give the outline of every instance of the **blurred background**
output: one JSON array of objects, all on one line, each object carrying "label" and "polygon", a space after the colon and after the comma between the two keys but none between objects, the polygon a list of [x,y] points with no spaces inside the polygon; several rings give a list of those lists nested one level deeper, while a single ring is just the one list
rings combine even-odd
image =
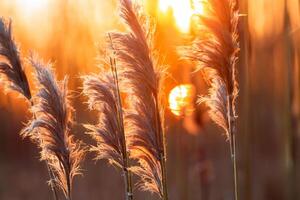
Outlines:
[{"label": "blurred background", "polygon": [[[240,200],[300,200],[299,144],[300,134],[300,72],[299,68],[300,48],[300,0],[240,0],[241,20],[240,26],[241,48],[239,70],[240,94],[238,104],[238,163]],[[232,200],[233,196],[231,163],[229,153],[229,145],[222,131],[209,120],[205,107],[195,105],[196,97],[207,93],[207,86],[200,73],[191,73],[195,66],[179,59],[175,47],[186,44],[193,37],[192,8],[190,0],[143,0],[150,15],[157,19],[158,32],[156,45],[169,68],[170,75],[165,85],[166,103],[166,119],[168,162],[168,177],[170,200]],[[73,103],[76,110],[76,124],[73,131],[76,136],[88,144],[93,143],[84,134],[82,123],[95,122],[95,115],[89,112],[80,93],[81,82],[78,76],[98,71],[96,57],[99,50],[97,46],[103,42],[106,31],[124,28],[117,15],[116,0],[0,0],[0,12],[2,17],[12,19],[14,37],[20,46],[26,70],[30,75],[31,71],[25,59],[32,50],[45,59],[53,61],[59,80],[68,75],[70,80],[69,87],[74,93]],[[30,116],[27,104],[15,94],[5,94],[1,91],[0,96],[0,200],[31,200],[50,199],[51,194],[46,182],[48,177],[44,164],[39,162],[39,154],[37,148],[30,141],[21,139],[18,134]],[[123,199],[123,181],[117,170],[111,167],[104,161],[95,163],[92,159],[93,155],[88,155],[83,165],[83,177],[77,177],[74,182],[74,200],[116,200]],[[135,191],[136,199],[148,200],[157,198],[151,194]],[[203,13],[203,8],[199,6],[197,10]]]}]

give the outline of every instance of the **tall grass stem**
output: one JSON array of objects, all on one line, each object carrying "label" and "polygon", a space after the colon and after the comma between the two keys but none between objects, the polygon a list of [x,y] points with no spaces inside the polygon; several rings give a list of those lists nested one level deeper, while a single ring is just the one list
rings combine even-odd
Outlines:
[{"label": "tall grass stem", "polygon": [[[122,103],[119,86],[118,76],[116,60],[115,58],[110,58],[110,61],[111,69],[114,79],[116,91],[118,115],[118,120],[120,127],[122,131],[122,139],[123,157],[124,165],[123,170],[125,181],[126,200],[133,200],[132,182],[131,173],[129,169],[129,161],[128,150],[127,150],[125,134],[123,118]],[[112,45],[112,40],[109,33],[109,37]]]},{"label": "tall grass stem", "polygon": [[231,157],[233,174],[234,195],[234,200],[238,200],[238,175],[237,169],[236,150],[236,133],[235,120],[233,112],[232,103],[231,105],[232,99],[229,95],[228,100],[228,117],[229,132],[230,148]]}]

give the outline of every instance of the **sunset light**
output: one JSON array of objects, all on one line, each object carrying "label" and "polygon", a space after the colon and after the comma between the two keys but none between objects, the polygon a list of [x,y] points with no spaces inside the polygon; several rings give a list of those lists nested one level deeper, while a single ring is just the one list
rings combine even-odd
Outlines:
[{"label": "sunset light", "polygon": [[300,200],[300,0],[0,0],[0,200],[200,200]]},{"label": "sunset light", "polygon": [[183,84],[185,85],[179,85],[172,89],[169,95],[169,107],[172,113],[177,116],[188,115],[190,115],[193,111],[193,102],[195,95],[195,89],[193,85],[187,84]]},{"label": "sunset light", "polygon": [[173,15],[176,21],[176,25],[180,28],[181,31],[185,33],[189,31],[190,27],[190,21],[192,16],[197,13],[202,15],[203,11],[203,2],[202,4],[200,0],[199,3],[192,5],[191,1],[183,0],[160,0],[159,4],[159,8],[161,12],[166,13],[170,8],[173,12]]},{"label": "sunset light", "polygon": [[35,11],[36,11],[46,8],[48,3],[48,0],[17,0],[16,3],[19,8],[27,14],[29,14]]}]

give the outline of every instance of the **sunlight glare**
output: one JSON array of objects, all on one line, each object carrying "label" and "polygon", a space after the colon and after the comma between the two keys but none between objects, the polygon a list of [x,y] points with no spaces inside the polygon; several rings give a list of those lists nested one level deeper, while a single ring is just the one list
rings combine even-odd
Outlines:
[{"label": "sunlight glare", "polygon": [[192,114],[193,110],[193,102],[195,94],[195,89],[193,85],[189,84],[185,84],[183,85],[179,85],[172,89],[169,95],[169,107],[172,113],[177,116],[188,115]]},{"label": "sunlight glare", "polygon": [[159,3],[159,9],[164,13],[165,13],[170,9],[172,9],[174,17],[176,21],[176,23],[180,30],[185,33],[189,32],[190,28],[190,21],[192,16],[197,13],[198,14],[203,14],[203,3],[200,1],[194,5],[194,9],[190,0],[160,0]]},{"label": "sunlight glare", "polygon": [[42,11],[44,12],[47,7],[48,3],[48,0],[16,0],[16,5],[18,6],[19,10],[23,12],[24,14],[28,15],[33,14],[33,13],[38,11]]}]

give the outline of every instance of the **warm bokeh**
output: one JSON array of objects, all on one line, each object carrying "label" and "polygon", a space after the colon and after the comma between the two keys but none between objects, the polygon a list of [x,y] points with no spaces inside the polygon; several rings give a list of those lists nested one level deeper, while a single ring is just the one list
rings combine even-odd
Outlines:
[{"label": "warm bokeh", "polygon": [[178,0],[159,0],[159,4],[158,9],[159,7],[159,13],[165,15],[170,11],[172,12],[173,18],[174,16],[176,26],[178,27],[180,31],[184,33],[188,33],[191,27],[190,28],[191,22],[191,18],[192,18],[194,14],[203,14],[204,12],[204,3],[200,1],[196,1],[193,5],[192,1]]},{"label": "warm bokeh", "polygon": [[[241,200],[295,200],[300,186],[299,144],[300,74],[299,66],[300,62],[300,4],[298,0],[240,0],[240,6],[242,15],[240,24],[241,44],[241,57],[239,64],[240,95],[239,99],[238,150]],[[231,172],[228,143],[224,142],[224,137],[219,129],[208,120],[205,107],[196,105],[195,97],[207,93],[207,87],[199,72],[194,72],[194,66],[178,57],[176,47],[182,45],[193,36],[192,17],[193,13],[205,13],[205,6],[201,3],[193,6],[189,0],[144,0],[148,12],[158,20],[158,34],[156,46],[169,68],[169,75],[165,85],[166,101],[166,120],[168,148],[168,172],[170,200],[223,200],[232,199]],[[31,51],[36,52],[46,60],[53,60],[59,80],[65,75],[69,76],[69,87],[73,90],[77,124],[73,133],[87,143],[91,142],[85,135],[81,123],[95,122],[95,116],[88,111],[84,98],[80,96],[81,88],[80,75],[98,71],[97,66],[97,54],[105,38],[105,32],[116,29],[125,30],[117,15],[117,0],[0,0],[0,12],[2,17],[12,19],[14,36],[19,45],[27,71],[32,71],[25,60]],[[20,138],[18,133],[29,118],[28,105],[14,94],[5,94],[0,91],[0,200],[33,200],[48,199],[49,191],[46,182],[48,176],[44,165],[38,161],[38,151],[31,142]],[[74,199],[93,200],[99,199],[108,200],[120,200],[123,196],[123,185],[117,170],[107,167],[106,162],[93,163],[90,154],[84,164],[84,176],[75,179]],[[168,99],[171,89],[179,85],[191,85],[191,98],[188,103],[193,105],[189,115],[179,118],[175,116],[169,108]],[[149,200],[154,198],[149,194],[136,191],[137,199]],[[181,90],[170,97],[171,105],[180,106],[174,99],[182,96]],[[31,84],[35,81],[30,77]]]},{"label": "warm bokeh", "polygon": [[191,84],[182,84],[184,85],[179,85],[175,87],[170,91],[169,96],[168,102],[169,104],[169,108],[174,115],[183,117],[191,115],[194,111],[195,93],[195,86]]}]

